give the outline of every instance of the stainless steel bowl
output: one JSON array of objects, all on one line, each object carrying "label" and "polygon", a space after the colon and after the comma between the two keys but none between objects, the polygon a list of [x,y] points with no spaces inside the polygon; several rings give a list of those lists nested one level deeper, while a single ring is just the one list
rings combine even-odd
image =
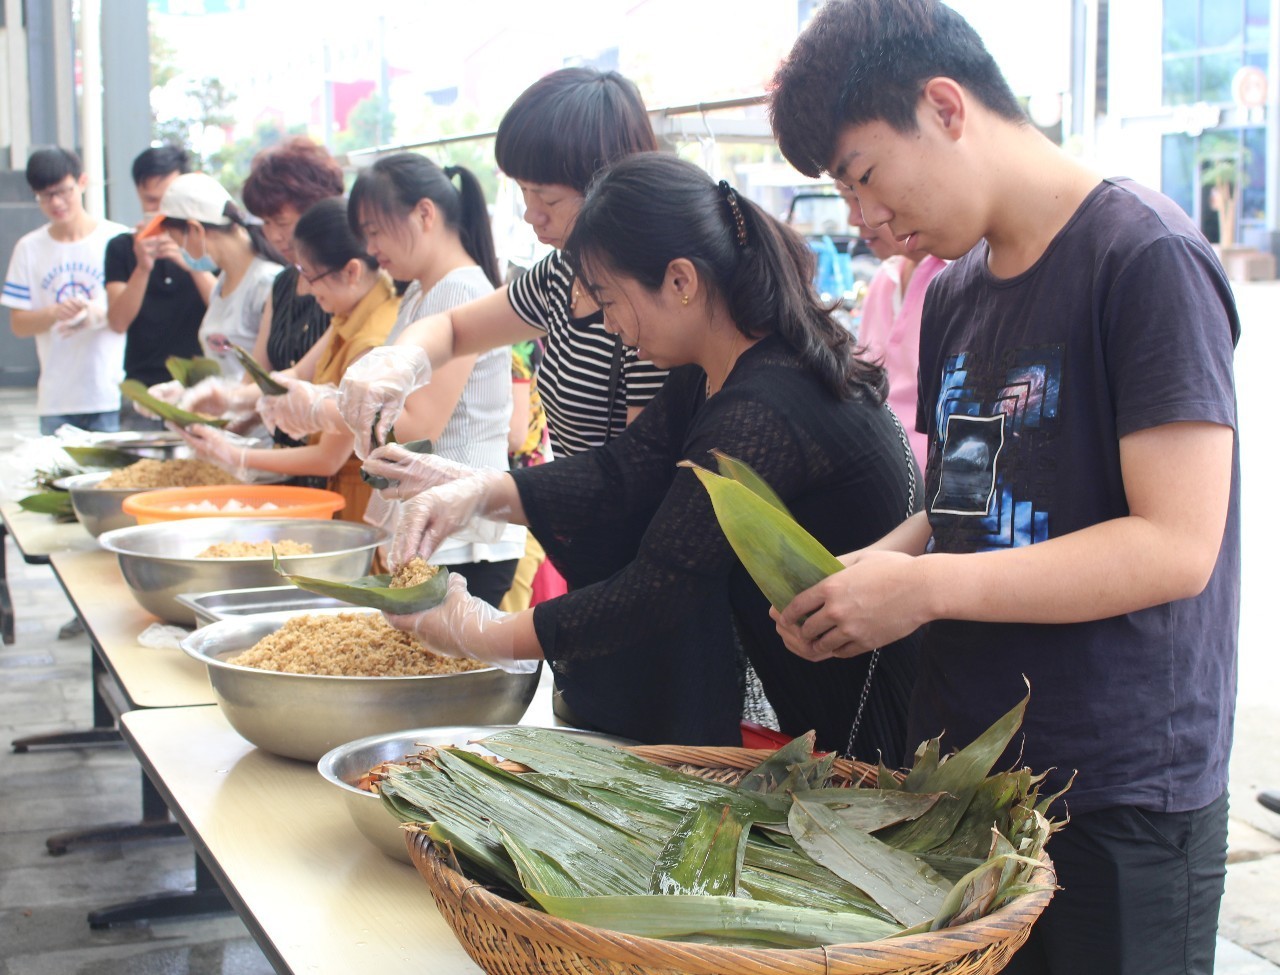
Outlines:
[{"label": "stainless steel bowl", "polygon": [[[322,776],[339,790],[346,808],[357,828],[372,844],[389,857],[411,863],[399,823],[377,795],[359,788],[358,782],[371,768],[382,763],[399,761],[420,751],[422,746],[463,745],[513,727],[509,725],[486,726],[431,727],[371,736],[341,745],[326,753],[319,761],[317,766]],[[599,744],[620,746],[634,744],[632,740],[571,728],[558,728],[557,730]]]},{"label": "stainless steel bowl", "polygon": [[73,508],[79,521],[92,536],[97,537],[107,531],[136,525],[136,518],[122,511],[122,505],[126,497],[152,489],[148,488],[97,488],[98,484],[112,472],[107,470],[69,476],[60,480],[57,485],[69,491]]},{"label": "stainless steel bowl", "polygon": [[196,622],[193,610],[176,599],[180,594],[278,585],[282,581],[273,569],[270,557],[196,558],[197,554],[215,543],[288,539],[312,544],[313,554],[281,557],[281,562],[292,573],[335,580],[351,580],[367,574],[377,546],[387,540],[386,530],[358,523],[324,519],[198,518],[141,525],[103,533],[98,543],[116,554],[125,580],[140,606],[168,622],[191,626]]},{"label": "stainless steel bowl", "polygon": [[[215,697],[232,727],[250,742],[274,754],[313,762],[340,744],[371,735],[434,724],[445,725],[487,722],[506,723],[518,721],[527,709],[537,687],[540,668],[526,674],[511,674],[495,668],[455,674],[406,677],[351,677],[304,675],[273,672],[231,664],[225,659],[251,647],[298,613],[271,613],[223,620],[194,632],[179,644],[187,654],[206,664]],[[307,615],[333,615],[342,611],[328,610]],[[376,613],[352,608],[347,612]]]}]

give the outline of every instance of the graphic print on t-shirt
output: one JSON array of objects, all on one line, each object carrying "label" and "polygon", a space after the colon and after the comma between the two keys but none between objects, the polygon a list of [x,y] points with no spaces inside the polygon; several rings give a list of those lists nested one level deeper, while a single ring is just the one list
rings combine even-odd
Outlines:
[{"label": "graphic print on t-shirt", "polygon": [[957,353],[946,360],[935,416],[939,445],[937,482],[928,510],[936,531],[964,537],[963,549],[978,551],[1029,545],[1048,538],[1049,513],[1037,501],[1048,496],[1057,472],[1038,468],[1036,442],[1054,436],[1059,415],[1063,346],[1055,345],[1010,351],[997,363],[988,363],[972,352]]}]

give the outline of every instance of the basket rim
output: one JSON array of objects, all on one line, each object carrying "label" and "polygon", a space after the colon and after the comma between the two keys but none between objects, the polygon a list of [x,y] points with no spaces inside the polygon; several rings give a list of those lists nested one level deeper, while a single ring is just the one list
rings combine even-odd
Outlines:
[{"label": "basket rim", "polygon": [[[645,937],[566,920],[506,898],[470,879],[449,864],[450,856],[421,831],[407,828],[405,839],[410,857],[436,899],[455,903],[461,916],[469,914],[533,940],[625,964],[652,964],[698,975],[715,975],[726,970],[726,961],[784,975],[880,973],[896,970],[884,966],[890,960],[901,966],[944,963],[1002,943],[1029,930],[1054,895],[1053,886],[1023,894],[992,913],[972,921],[931,932],[809,948],[754,947],[710,945]],[[702,764],[706,767],[752,768],[776,749],[720,748],[701,746],[629,746],[625,750],[663,764]],[[1056,884],[1056,870],[1044,851],[1032,879],[1048,885]],[[865,763],[837,758],[837,772],[844,766],[860,775],[860,783],[878,768]],[[455,934],[470,951],[470,943],[455,929]]]}]

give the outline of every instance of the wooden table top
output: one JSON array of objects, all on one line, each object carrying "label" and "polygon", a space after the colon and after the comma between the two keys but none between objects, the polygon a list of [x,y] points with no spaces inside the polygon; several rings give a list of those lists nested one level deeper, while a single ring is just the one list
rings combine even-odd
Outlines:
[{"label": "wooden table top", "polygon": [[98,549],[97,542],[79,522],[58,523],[49,515],[25,511],[15,503],[0,505],[0,516],[26,561],[39,564],[47,562],[50,555],[56,552]]},{"label": "wooden table top", "polygon": [[121,716],[122,731],[169,806],[272,964],[285,973],[374,972],[429,972],[433,975],[478,975],[481,971],[466,955],[434,905],[427,885],[412,867],[382,855],[356,829],[337,790],[320,776],[314,765],[277,757],[255,748],[234,731],[216,706],[133,711]]},{"label": "wooden table top", "polygon": [[159,649],[143,647],[137,640],[139,634],[149,626],[160,621],[137,603],[120,573],[116,555],[95,546],[92,550],[56,552],[51,557],[52,567],[89,634],[100,651],[100,656],[132,708],[155,708],[214,704],[215,700],[205,666],[176,647]]}]

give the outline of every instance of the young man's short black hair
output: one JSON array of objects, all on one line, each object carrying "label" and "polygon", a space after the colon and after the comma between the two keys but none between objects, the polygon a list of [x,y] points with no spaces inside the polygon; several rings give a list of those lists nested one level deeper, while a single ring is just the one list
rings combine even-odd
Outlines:
[{"label": "young man's short black hair", "polygon": [[925,82],[940,75],[957,81],[993,113],[1016,122],[1026,121],[1026,115],[976,31],[955,11],[937,0],[828,0],[815,14],[776,73],[771,86],[770,118],[781,152],[800,173],[816,178],[831,163],[838,137],[844,128],[881,120],[903,134],[917,130],[917,107]]},{"label": "young man's short black hair", "polygon": [[39,192],[60,183],[69,176],[77,181],[83,172],[82,161],[73,151],[57,147],[34,150],[28,160],[25,173],[28,184],[34,192]]},{"label": "young man's short black hair", "polygon": [[146,149],[136,157],[132,165],[132,178],[136,187],[149,180],[174,174],[184,174],[192,171],[190,155],[185,148],[171,144]]}]

